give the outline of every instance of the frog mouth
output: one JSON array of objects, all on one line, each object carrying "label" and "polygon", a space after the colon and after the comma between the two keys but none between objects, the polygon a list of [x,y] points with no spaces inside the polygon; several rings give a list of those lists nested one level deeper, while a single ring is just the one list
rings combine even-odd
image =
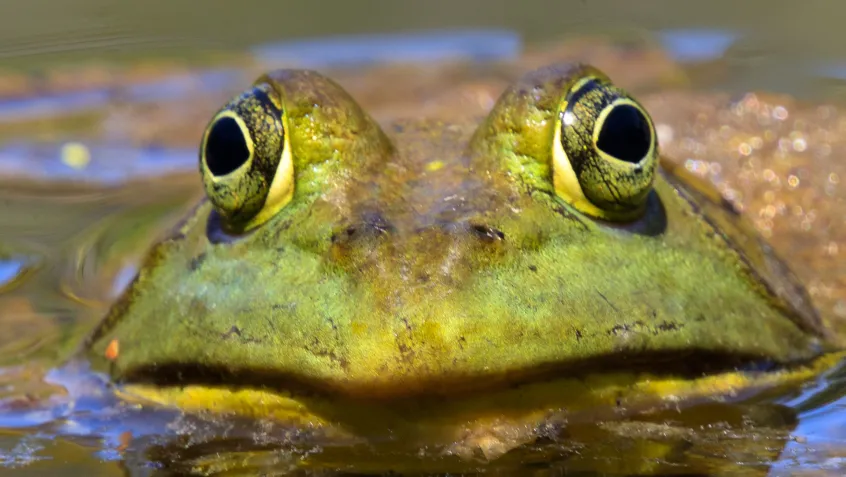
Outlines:
[{"label": "frog mouth", "polygon": [[[824,355],[806,362],[783,365],[743,363],[743,367],[732,368],[732,360],[721,360],[721,367],[704,374],[688,369],[689,375],[631,368],[590,372],[585,368],[571,375],[553,374],[538,375],[536,379],[489,388],[450,395],[420,394],[388,398],[365,397],[326,391],[301,383],[297,386],[282,386],[280,381],[269,381],[274,374],[242,376],[238,384],[222,381],[238,374],[230,370],[226,376],[196,367],[157,367],[155,380],[151,369],[135,370],[116,391],[124,400],[177,408],[185,412],[208,413],[271,420],[341,438],[375,440],[390,438],[417,445],[454,446],[472,435],[488,435],[508,429],[504,448],[512,448],[536,438],[538,430],[550,425],[562,425],[618,419],[641,412],[681,406],[713,399],[741,400],[748,397],[797,385],[831,368],[846,356],[846,351]],[[713,355],[687,355],[688,360],[704,363]],[[471,442],[471,446],[485,445]]]},{"label": "frog mouth", "polygon": [[597,377],[633,379],[638,376],[647,376],[651,379],[682,381],[691,381],[732,374],[754,380],[766,375],[790,374],[811,366],[819,359],[813,358],[781,363],[759,356],[723,353],[698,349],[681,352],[662,351],[658,352],[617,354],[576,360],[563,363],[543,363],[531,368],[517,369],[495,374],[444,373],[437,375],[420,372],[378,377],[372,380],[319,380],[280,370],[247,367],[206,365],[187,362],[164,362],[127,369],[120,376],[116,376],[118,382],[155,387],[179,387],[192,386],[236,390],[257,389],[284,394],[356,399],[383,400],[421,399],[450,397],[459,398],[561,380],[584,381]]}]

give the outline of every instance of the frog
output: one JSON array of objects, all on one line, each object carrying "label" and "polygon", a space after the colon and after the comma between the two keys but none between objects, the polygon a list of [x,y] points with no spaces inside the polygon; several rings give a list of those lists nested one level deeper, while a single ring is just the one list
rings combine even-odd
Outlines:
[{"label": "frog", "polygon": [[639,412],[744,395],[804,382],[836,363],[843,345],[813,306],[805,288],[745,218],[715,190],[662,156],[653,119],[641,103],[597,68],[581,63],[557,63],[531,71],[506,88],[486,116],[458,121],[413,117],[378,123],[337,82],[312,70],[286,69],[266,73],[214,113],[199,142],[199,172],[206,195],[172,230],[149,250],[134,279],[85,340],[77,356],[108,378],[122,399],[194,413],[273,421],[334,440],[414,453],[430,448],[474,465],[505,458],[521,446],[586,423],[622,420]]}]

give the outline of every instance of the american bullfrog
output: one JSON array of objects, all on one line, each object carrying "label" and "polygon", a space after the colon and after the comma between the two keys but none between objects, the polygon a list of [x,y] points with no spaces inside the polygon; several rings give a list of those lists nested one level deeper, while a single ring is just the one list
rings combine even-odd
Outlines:
[{"label": "american bullfrog", "polygon": [[641,411],[741,395],[807,379],[833,363],[836,339],[795,277],[738,212],[713,189],[662,158],[654,123],[642,104],[596,68],[580,64],[558,64],[532,71],[506,89],[486,117],[463,121],[415,118],[376,123],[339,84],[311,70],[279,70],[263,76],[215,113],[201,139],[199,167],[206,196],[171,233],[152,248],[132,283],[85,342],[82,356],[113,380],[123,398],[196,412],[268,419],[336,439],[390,449],[436,449],[466,459],[498,459],[517,447],[586,422],[618,419]]}]

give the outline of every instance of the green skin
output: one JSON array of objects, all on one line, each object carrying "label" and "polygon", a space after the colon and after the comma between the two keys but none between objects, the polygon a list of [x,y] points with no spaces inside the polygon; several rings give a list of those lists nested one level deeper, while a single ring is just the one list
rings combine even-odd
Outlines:
[{"label": "green skin", "polygon": [[[113,380],[132,383],[256,386],[378,399],[489,390],[563,375],[633,368],[680,373],[716,372],[755,362],[786,364],[810,360],[826,350],[832,337],[787,269],[727,206],[710,200],[710,192],[685,185],[665,167],[656,170],[643,215],[631,222],[617,223],[590,218],[559,197],[553,188],[551,151],[559,104],[570,87],[589,69],[564,65],[534,71],[506,91],[484,122],[451,124],[421,119],[379,126],[337,85],[313,72],[281,71],[263,78],[280,96],[286,118],[295,174],[293,199],[262,225],[241,234],[205,199],[172,234],[153,248],[135,281],[86,342],[85,354],[98,369],[109,370]],[[120,354],[107,360],[107,346],[117,339]],[[266,184],[242,190],[267,190]]]}]

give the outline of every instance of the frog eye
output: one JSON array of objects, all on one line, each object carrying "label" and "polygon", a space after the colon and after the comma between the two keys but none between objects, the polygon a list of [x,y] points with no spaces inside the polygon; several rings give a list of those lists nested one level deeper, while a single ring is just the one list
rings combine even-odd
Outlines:
[{"label": "frog eye", "polygon": [[227,228],[233,231],[247,231],[267,221],[291,200],[294,187],[294,171],[284,109],[278,93],[267,83],[261,83],[239,95],[217,112],[205,130],[200,150],[200,168],[206,193],[210,201],[221,216]]},{"label": "frog eye", "polygon": [[623,90],[613,85],[606,77],[590,75],[575,82],[560,103],[552,147],[553,181],[557,195],[584,213],[597,218],[620,221],[634,219],[644,211],[646,200],[650,192],[658,163],[658,149],[655,131],[651,118],[642,106]]}]

